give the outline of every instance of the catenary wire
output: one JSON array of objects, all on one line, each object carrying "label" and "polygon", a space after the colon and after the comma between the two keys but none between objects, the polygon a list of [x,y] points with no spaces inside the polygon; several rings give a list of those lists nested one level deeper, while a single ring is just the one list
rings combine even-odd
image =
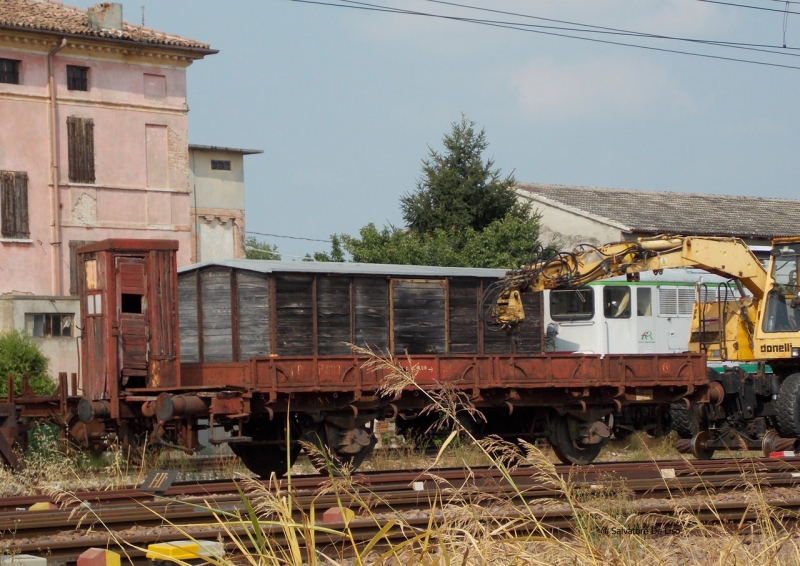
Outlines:
[{"label": "catenary wire", "polygon": [[320,0],[290,0],[295,2],[313,5],[368,11],[382,12],[408,15],[412,15],[470,23],[545,35],[585,41],[595,43],[628,47],[651,51],[691,56],[709,59],[796,70],[800,70],[798,66],[745,59],[687,51],[620,42],[545,31],[538,29],[521,28],[511,24],[497,24],[475,19],[390,8],[382,6],[370,5],[357,5],[327,2]]},{"label": "catenary wire", "polygon": [[317,239],[301,237],[290,236],[274,234],[267,233],[263,233],[252,231],[247,230],[246,233],[249,234],[271,237],[299,240],[310,241],[318,242],[331,243],[331,240],[323,239]]},{"label": "catenary wire", "polygon": [[[585,33],[598,33],[591,30],[600,30],[618,35],[670,40],[728,47],[742,47],[784,49],[781,45],[761,44],[690,38],[649,33],[610,27],[587,24],[537,16],[532,15],[458,3],[444,0],[427,0],[428,2],[438,4],[518,17],[567,25],[578,26],[592,29],[576,30]],[[350,3],[360,3],[350,0],[341,0]],[[784,52],[776,51],[775,54],[787,54]],[[795,50],[800,50],[800,48],[785,48]]]},{"label": "catenary wire", "polygon": [[783,9],[771,8],[756,6],[745,4],[741,4],[719,0],[695,0],[700,2],[748,9],[762,11],[793,14],[794,15],[800,15],[800,12],[792,11],[787,11]]}]

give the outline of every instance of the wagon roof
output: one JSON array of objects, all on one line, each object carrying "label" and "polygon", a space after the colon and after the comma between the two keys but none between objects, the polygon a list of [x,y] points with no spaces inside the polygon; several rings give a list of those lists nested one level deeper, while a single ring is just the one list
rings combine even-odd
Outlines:
[{"label": "wagon roof", "polygon": [[407,265],[358,263],[344,262],[317,262],[225,259],[227,260],[211,260],[179,268],[179,274],[214,266],[265,273],[280,273],[285,272],[354,275],[366,275],[416,277],[475,277],[499,279],[503,277],[507,271],[502,269],[446,267]]}]

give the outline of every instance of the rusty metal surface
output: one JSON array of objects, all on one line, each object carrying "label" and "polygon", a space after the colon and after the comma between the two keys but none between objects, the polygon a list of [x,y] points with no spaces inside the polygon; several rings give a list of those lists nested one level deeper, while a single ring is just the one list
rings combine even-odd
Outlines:
[{"label": "rusty metal surface", "polygon": [[[634,388],[666,386],[692,389],[707,385],[704,356],[699,354],[675,354],[655,356],[641,355],[618,356],[580,355],[472,356],[468,355],[432,356],[413,356],[410,363],[416,371],[417,383],[423,387],[435,387],[442,382],[449,382],[461,389],[519,388],[524,389],[567,388]],[[385,376],[379,372],[363,369],[366,359],[358,357],[282,357],[254,358],[250,363],[242,362],[206,364],[183,364],[181,368],[185,386],[218,386],[233,385],[276,394],[296,392],[331,392],[357,390],[375,390]],[[398,357],[399,364],[408,367],[410,361]]]}]

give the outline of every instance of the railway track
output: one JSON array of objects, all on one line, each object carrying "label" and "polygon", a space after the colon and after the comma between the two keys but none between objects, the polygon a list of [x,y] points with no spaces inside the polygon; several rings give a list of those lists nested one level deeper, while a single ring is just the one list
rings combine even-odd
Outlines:
[{"label": "railway track", "polygon": [[[54,498],[43,495],[0,499],[0,542],[16,552],[48,556],[51,563],[69,562],[87,548],[118,546],[109,532],[118,533],[128,544],[142,546],[161,540],[183,538],[165,524],[180,525],[197,538],[215,538],[220,534],[211,510],[201,509],[198,505],[232,513],[245,511],[237,484],[230,481],[174,484],[162,498],[134,489],[75,493],[62,500],[60,509],[21,512],[17,509]],[[549,529],[569,530],[575,519],[570,508],[557,503],[563,495],[556,482],[536,480],[530,468],[518,468],[511,473],[512,485],[497,469],[481,468],[469,471],[454,469],[435,470],[437,481],[423,471],[358,473],[350,478],[358,488],[358,496],[370,502],[371,517],[358,517],[349,524],[355,540],[369,540],[391,518],[401,516],[405,527],[387,532],[389,538],[408,535],[408,529],[425,528],[429,520],[431,501],[441,503],[451,497],[467,500],[491,497],[508,504],[491,512],[522,518],[520,531],[531,530],[537,523]],[[584,493],[622,490],[638,501],[629,505],[630,513],[647,514],[650,526],[674,524],[675,494],[716,492],[738,487],[745,477],[760,485],[774,487],[795,486],[800,480],[800,458],[781,460],[763,458],[751,460],[672,461],[652,462],[602,463],[585,466],[556,466],[556,472]],[[290,478],[296,518],[313,506],[318,518],[325,509],[338,506],[336,495],[319,493],[320,486],[329,479],[316,475]],[[744,501],[726,501],[710,506],[699,498],[681,504],[703,521],[746,520],[755,513]],[[792,515],[800,513],[800,499],[776,499],[768,504]],[[264,529],[278,543],[284,536],[280,529]],[[285,492],[288,480],[273,481],[273,489]],[[342,504],[359,508],[347,496]],[[335,530],[345,526],[340,523],[324,525]],[[126,548],[132,559],[137,557],[138,551]],[[543,499],[551,500],[549,506],[539,505]]]}]

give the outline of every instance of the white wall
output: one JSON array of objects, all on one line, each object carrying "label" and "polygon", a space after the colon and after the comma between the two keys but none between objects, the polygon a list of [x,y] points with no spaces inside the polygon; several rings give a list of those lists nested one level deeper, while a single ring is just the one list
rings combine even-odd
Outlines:
[{"label": "white wall", "polygon": [[38,344],[43,354],[50,359],[50,374],[55,380],[59,372],[79,373],[79,349],[80,325],[79,304],[77,298],[53,297],[18,295],[6,295],[0,297],[0,332],[18,329],[23,330],[32,336],[33,330],[31,317],[26,315],[48,313],[73,314],[73,337],[33,337],[33,341]]},{"label": "white wall", "polygon": [[544,245],[555,243],[561,250],[570,250],[580,244],[602,245],[623,240],[623,232],[620,227],[609,224],[574,211],[564,209],[535,199],[531,199],[523,193],[519,197],[524,200],[532,202],[532,210],[540,214],[541,240]]}]

